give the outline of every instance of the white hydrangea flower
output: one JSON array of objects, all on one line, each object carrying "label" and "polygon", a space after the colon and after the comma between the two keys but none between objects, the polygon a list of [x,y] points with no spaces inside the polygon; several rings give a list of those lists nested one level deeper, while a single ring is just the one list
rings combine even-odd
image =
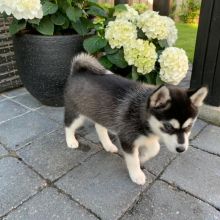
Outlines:
[{"label": "white hydrangea flower", "polygon": [[150,72],[154,69],[155,63],[157,59],[156,46],[155,48],[154,44],[149,42],[150,41],[145,41],[141,39],[137,39],[130,42],[130,44],[126,45],[124,48],[124,57],[126,61],[127,61],[129,65],[135,65],[133,66],[137,67],[137,72],[138,72],[144,75]]},{"label": "white hydrangea flower", "polygon": [[32,19],[37,18],[41,19],[43,16],[42,6],[40,0],[18,0],[16,6],[16,8],[12,13],[15,18],[19,20],[20,19]]},{"label": "white hydrangea flower", "polygon": [[24,19],[42,18],[43,16],[42,6],[40,0],[1,0],[0,3],[0,13],[1,13],[5,11],[7,15],[11,15],[12,14],[17,20]]},{"label": "white hydrangea flower", "polygon": [[160,67],[161,67],[159,75],[162,80],[167,83],[175,85],[179,84],[182,79],[186,76],[188,69],[188,59],[186,53],[183,49],[181,49],[174,47],[167,47],[162,53],[159,58]]},{"label": "white hydrangea flower", "polygon": [[105,30],[105,37],[108,41],[112,49],[113,48],[120,48],[125,45],[131,43],[129,42],[137,38],[137,31],[135,25],[132,24],[132,23],[125,20],[117,20],[117,19],[114,21],[110,21],[107,26]]},{"label": "white hydrangea flower", "polygon": [[7,15],[11,15],[12,13],[15,9],[17,4],[17,0],[1,0],[0,3],[0,13],[6,12]]},{"label": "white hydrangea flower", "polygon": [[157,13],[159,12],[151,11],[147,11],[142,14],[139,17],[137,24],[138,27],[142,29],[142,30],[146,35],[149,39],[167,40],[169,46],[172,46],[175,42],[177,38],[177,30],[175,26],[175,24],[171,18],[165,16],[161,16]]},{"label": "white hydrangea flower", "polygon": [[178,35],[177,29],[175,25],[175,23],[171,18],[164,16],[163,17],[166,21],[167,19],[167,26],[169,31],[168,35],[166,39],[167,39],[167,42],[169,46],[173,46],[175,43],[177,39],[177,35]]},{"label": "white hydrangea flower", "polygon": [[137,11],[133,8],[131,7],[127,4],[125,4],[125,7],[128,9],[120,12],[116,12],[115,11],[114,16],[116,16],[116,19],[121,19],[129,21],[135,24],[137,22],[139,15]]}]

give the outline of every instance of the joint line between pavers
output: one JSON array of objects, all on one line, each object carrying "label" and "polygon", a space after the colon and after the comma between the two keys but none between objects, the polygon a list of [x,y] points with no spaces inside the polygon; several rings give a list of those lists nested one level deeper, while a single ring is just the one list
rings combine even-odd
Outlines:
[{"label": "joint line between pavers", "polygon": [[15,207],[14,207],[5,214],[2,216],[0,216],[0,219],[3,219],[4,218],[12,212],[16,210],[22,206],[22,205],[26,203],[33,198],[44,189],[48,186],[44,186],[46,187],[42,187],[38,189],[35,193],[23,201]]},{"label": "joint line between pavers", "polygon": [[137,195],[137,198],[131,205],[118,219],[119,220],[123,218],[128,212],[132,211],[135,206],[142,198],[144,193],[148,191],[149,189],[150,191],[150,189],[157,180],[159,180],[160,177],[166,169],[178,156],[177,156],[173,158],[164,168],[159,174],[159,175],[156,176],[156,175],[149,171],[148,170],[146,166],[145,169],[145,170],[156,177],[149,185],[149,186],[144,189],[139,195],[138,197]]},{"label": "joint line between pavers", "polygon": [[52,183],[56,184],[54,183],[56,182],[65,176],[70,172],[76,168],[80,166],[85,162],[97,154],[102,151],[101,148],[100,150],[92,154],[77,164],[68,170],[63,174],[59,177],[52,181]]},{"label": "joint line between pavers", "polygon": [[[127,213],[132,212],[133,208],[134,209],[138,202],[142,200],[143,196],[143,195],[146,191],[150,190],[153,185],[157,179],[156,177],[150,184],[149,182],[149,185],[144,188],[139,194],[134,201],[127,209],[117,220],[121,220]],[[154,177],[155,175],[151,173]]]},{"label": "joint line between pavers", "polygon": [[196,146],[191,144],[190,146],[201,151],[215,156],[220,157],[220,154],[208,151],[204,149],[202,149]]},{"label": "joint line between pavers", "polygon": [[173,187],[174,187],[180,191],[184,192],[189,195],[192,196],[192,197],[197,199],[209,205],[218,211],[220,211],[220,208],[216,207],[212,204],[210,202],[206,201],[198,196],[192,193],[187,191],[181,187],[175,184],[173,184],[167,181],[168,180],[160,179],[160,181],[162,181],[167,184]]},{"label": "joint line between pavers", "polygon": [[48,183],[48,180],[50,183],[50,180],[49,180],[45,178],[37,171],[30,165],[27,163],[20,157],[16,154],[18,159],[20,160],[18,161],[20,161],[31,170],[36,174],[43,180],[47,182],[45,183]]},{"label": "joint line between pavers", "polygon": [[76,203],[84,209],[86,210],[100,220],[102,220],[100,216],[99,216],[90,209],[85,206],[78,201],[74,199],[71,195],[66,192],[58,187],[57,185],[53,184],[50,186],[53,187],[59,192],[68,197],[68,198]]},{"label": "joint line between pavers", "polygon": [[12,99],[16,97],[23,96],[21,95],[29,94],[29,93],[25,91],[26,92],[21,92],[20,94],[12,96],[8,96],[4,94],[4,92],[1,94],[2,96],[8,98],[8,99]]},{"label": "joint line between pavers", "polygon": [[[9,100],[17,104],[19,104],[19,105],[28,109],[31,111],[33,111],[33,109],[17,101],[12,98]],[[14,96],[14,98],[15,98],[15,97]]]},{"label": "joint line between pavers", "polygon": [[190,141],[190,142],[196,139],[203,131],[208,125],[209,127],[209,123],[205,122],[207,124],[193,137]]},{"label": "joint line between pavers", "polygon": [[31,111],[27,109],[28,111],[22,114],[16,116],[4,121],[0,122],[0,126],[1,125],[6,122],[13,120],[22,116],[26,114],[31,112]]}]

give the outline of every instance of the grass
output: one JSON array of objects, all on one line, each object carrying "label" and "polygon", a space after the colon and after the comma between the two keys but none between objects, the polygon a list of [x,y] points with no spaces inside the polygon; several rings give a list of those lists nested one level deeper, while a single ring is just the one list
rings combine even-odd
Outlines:
[{"label": "grass", "polygon": [[176,46],[180,48],[183,48],[186,52],[189,58],[189,60],[192,64],[193,60],[195,47],[196,39],[197,32],[198,26],[197,24],[192,24],[176,23],[176,26],[178,30],[178,39],[176,43]]}]

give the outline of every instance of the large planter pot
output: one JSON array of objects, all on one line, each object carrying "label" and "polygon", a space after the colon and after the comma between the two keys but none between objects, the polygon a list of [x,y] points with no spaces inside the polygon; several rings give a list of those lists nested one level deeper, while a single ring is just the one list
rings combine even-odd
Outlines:
[{"label": "large planter pot", "polygon": [[33,35],[29,34],[15,36],[13,39],[16,63],[21,80],[29,92],[43,104],[51,106],[63,106],[63,91],[66,80],[70,72],[70,65],[72,57],[76,54],[83,50],[82,44],[84,39],[82,36],[76,35],[48,36]]}]

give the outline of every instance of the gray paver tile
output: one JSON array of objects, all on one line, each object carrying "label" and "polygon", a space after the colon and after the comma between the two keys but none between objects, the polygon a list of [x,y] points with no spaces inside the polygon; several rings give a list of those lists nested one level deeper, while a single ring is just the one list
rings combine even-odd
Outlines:
[{"label": "gray paver tile", "polygon": [[146,187],[152,182],[154,177],[147,172],[147,182],[145,186],[139,186],[133,183],[130,179],[123,160],[119,156],[110,154],[105,152],[100,152],[92,157],[80,166],[76,168],[71,171],[57,182],[56,185],[68,193],[71,194],[74,199],[78,201],[86,207],[90,209],[99,216],[103,219],[116,219],[122,215],[137,198],[142,190]]},{"label": "gray paver tile", "polygon": [[91,155],[97,152],[100,148],[94,146],[90,146],[80,143],[79,149],[72,149],[68,148],[66,144],[65,137],[63,129],[59,130],[51,133],[45,136],[36,139],[28,146],[24,148],[17,152],[20,157],[27,163],[30,165],[37,171],[45,178],[49,179],[52,181],[56,179],[64,174],[69,170],[84,160]]},{"label": "gray paver tile", "polygon": [[0,157],[7,154],[9,153],[3,148],[4,147],[0,145]]},{"label": "gray paver tile", "polygon": [[58,124],[35,112],[30,112],[14,119],[1,124],[0,127],[0,142],[6,145],[8,148],[13,149],[17,149],[27,143],[31,140],[39,135],[42,135],[56,129],[58,126]]},{"label": "gray paver tile", "polygon": [[172,187],[167,184],[160,181],[156,181],[152,187],[146,192],[144,194],[142,198],[134,208],[123,217],[123,220],[144,220],[148,219],[155,220],[163,220],[161,219],[168,220],[220,220],[220,213],[216,209],[209,205],[187,194]]},{"label": "gray paver tile", "polygon": [[7,98],[1,95],[0,96],[0,102],[6,99]]},{"label": "gray paver tile", "polygon": [[64,118],[64,108],[62,107],[55,107],[43,106],[37,110],[40,113],[47,116],[49,118],[58,122],[59,123],[63,124]]},{"label": "gray paver tile", "polygon": [[22,87],[17,89],[16,89],[6,92],[3,93],[4,96],[12,98],[13,97],[15,97],[29,92],[25,89],[27,88]]},{"label": "gray paver tile", "polygon": [[176,154],[170,152],[166,147],[167,146],[161,146],[161,148],[159,154],[145,163],[144,166],[146,169],[155,175],[159,175],[170,162],[170,161],[176,157]]},{"label": "gray paver tile", "polygon": [[211,125],[208,125],[194,141],[193,139],[192,145],[196,146],[200,148],[213,153],[218,154],[220,155],[220,127],[215,126]]},{"label": "gray paver tile", "polygon": [[10,213],[5,219],[10,220],[27,220],[25,219],[34,220],[49,220],[53,219],[66,220],[95,220],[96,218],[86,210],[84,209],[61,193],[57,192],[57,190],[53,188],[47,188],[38,194],[33,198],[23,205],[16,210]]},{"label": "gray paver tile", "polygon": [[207,124],[207,123],[199,119],[197,119],[194,126],[193,125],[192,131],[190,137],[190,139],[194,139],[198,134]]},{"label": "gray paver tile", "polygon": [[216,207],[220,208],[220,189],[219,185],[220,181],[220,158],[214,155],[212,155],[197,149],[190,148],[185,154],[181,155],[172,162],[170,166],[166,169],[161,178],[171,183],[176,185],[203,200],[208,202]]},{"label": "gray paver tile", "polygon": [[25,108],[16,103],[13,102],[9,100],[5,100],[1,102],[0,103],[0,123],[4,121],[8,120],[19,115],[23,114],[29,110]]},{"label": "gray paver tile", "polygon": [[21,95],[17,97],[16,97],[12,99],[19,103],[21,103],[21,104],[33,109],[37,108],[43,105],[38,101],[38,100],[28,93],[27,94]]},{"label": "gray paver tile", "polygon": [[0,216],[4,215],[14,207],[18,206],[20,204],[25,200],[29,198],[30,196],[35,194],[39,188],[43,186],[44,182],[40,177],[39,177],[31,170],[24,165],[18,160],[14,158],[10,157],[6,157],[0,160]]},{"label": "gray paver tile", "polygon": [[84,138],[85,138],[90,141],[96,144],[99,144],[100,143],[97,133],[95,129],[91,129],[91,132],[86,134],[85,136],[84,134]]}]

